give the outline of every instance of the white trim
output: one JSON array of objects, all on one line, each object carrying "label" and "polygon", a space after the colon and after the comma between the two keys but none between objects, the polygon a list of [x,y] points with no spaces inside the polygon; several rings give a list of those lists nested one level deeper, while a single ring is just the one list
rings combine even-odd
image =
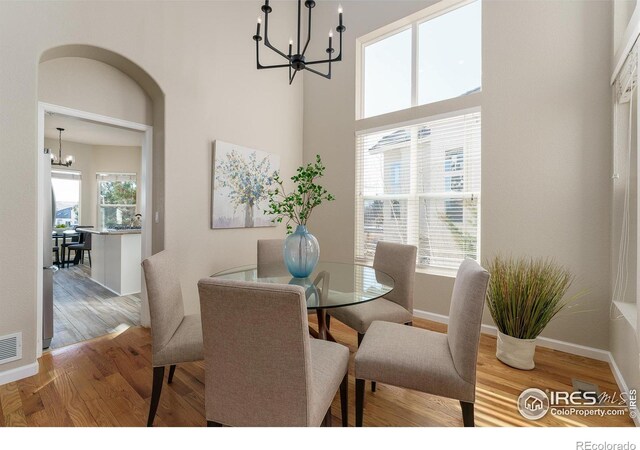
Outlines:
[{"label": "white trim", "polygon": [[481,113],[482,109],[480,105],[478,105],[457,110],[453,110],[436,114],[429,116],[424,116],[403,121],[369,128],[358,128],[355,132],[355,137],[367,134],[387,131],[392,129],[413,126],[426,121],[435,121],[475,113]]},{"label": "white trim", "polygon": [[628,54],[640,35],[640,8],[637,4],[622,39],[621,45],[614,54],[614,59],[615,63],[613,72],[611,77],[610,84],[613,85],[618,74],[624,64]]},{"label": "white trim", "polygon": [[0,373],[0,385],[3,385],[9,383],[32,376],[37,374],[39,370],[39,365],[37,361],[36,362],[5,371]]},{"label": "white trim", "polygon": [[[621,392],[629,392],[628,387],[621,372],[618,367],[612,354],[609,351],[609,359],[608,361],[613,374],[615,380]],[[636,416],[632,418],[636,427],[640,427],[640,417]]]},{"label": "white trim", "polygon": [[[143,132],[144,136],[142,147],[142,163],[139,183],[141,187],[142,197],[137,201],[142,215],[142,260],[152,255],[152,239],[153,217],[152,204],[153,130],[152,126],[103,115],[52,104],[44,102],[38,102],[38,144],[36,149],[38,156],[38,215],[37,262],[36,266],[37,282],[36,330],[37,334],[36,345],[36,357],[42,356],[43,281],[42,268],[44,241],[43,237],[44,221],[43,206],[45,201],[49,201],[44,194],[44,188],[42,179],[44,168],[44,163],[40,153],[44,147],[44,128],[45,114],[49,112],[101,124],[105,124],[126,129]],[[144,294],[141,309],[141,318],[149,315],[144,313],[148,308]],[[143,322],[144,326],[149,325]]]},{"label": "white trim", "polygon": [[450,117],[460,112],[469,111],[480,110],[482,101],[482,92],[476,92],[474,93],[452,98],[432,103],[424,104],[375,116],[360,119],[355,121],[355,132],[360,133],[369,131],[373,132],[379,129],[382,130],[391,126],[396,125],[410,124],[415,121],[418,122],[425,118],[432,118],[437,119]]},{"label": "white trim", "polygon": [[124,293],[118,292],[102,283],[99,282],[92,278],[90,278],[93,282],[99,285],[119,297],[127,296],[141,293],[140,291],[130,292],[126,292]]},{"label": "white trim", "polygon": [[[609,362],[611,358],[609,351],[581,345],[544,337],[538,337],[536,343],[538,346],[555,350],[561,351],[579,356],[588,357],[596,360]],[[448,324],[450,317],[443,315],[414,309],[413,314],[414,316],[440,323]],[[492,325],[482,324],[481,329],[482,333],[493,336],[497,336],[497,328]]]}]

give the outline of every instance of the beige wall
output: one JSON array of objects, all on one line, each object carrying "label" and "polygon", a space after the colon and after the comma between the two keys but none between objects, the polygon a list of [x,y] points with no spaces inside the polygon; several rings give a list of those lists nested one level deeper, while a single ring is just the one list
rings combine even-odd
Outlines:
[{"label": "beige wall", "polygon": [[119,70],[105,63],[86,58],[66,57],[42,62],[38,69],[38,97],[39,101],[95,113],[143,124],[153,125],[152,101],[144,91],[136,82]]},{"label": "beige wall", "polygon": [[[570,268],[578,276],[574,289],[588,289],[589,293],[579,304],[559,315],[542,334],[547,337],[598,348],[608,348],[609,264],[610,141],[611,137],[609,66],[602,63],[610,60],[612,31],[611,4],[603,1],[579,2],[551,1],[484,1],[483,6],[483,92],[479,95],[482,107],[482,258],[488,258],[499,253],[551,257]],[[355,139],[355,38],[427,6],[432,2],[377,1],[345,3],[345,18],[358,18],[348,21],[344,61],[334,66],[334,80],[329,81],[305,74],[304,158],[308,161],[319,152],[327,164],[326,187],[337,196],[337,202],[321,207],[309,227],[320,241],[323,258],[346,261],[353,260]],[[417,274],[415,309],[448,315],[453,278]],[[317,28],[329,28],[335,19],[336,2],[321,2],[316,9],[323,18]],[[399,121],[418,118],[430,111],[429,106],[392,115]],[[470,99],[459,99],[460,106],[467,105]],[[484,317],[485,323],[492,323],[487,311]],[[341,230],[340,239],[335,238],[335,229]]]},{"label": "beige wall", "polygon": [[[35,360],[36,322],[36,275],[42,267],[36,256],[37,220],[37,127],[38,61],[41,54],[52,47],[70,44],[89,44],[121,54],[145,70],[158,84],[164,93],[165,183],[164,213],[165,219],[165,247],[174,254],[176,270],[182,281],[187,313],[198,312],[197,279],[227,267],[255,262],[256,239],[282,237],[283,228],[209,230],[211,145],[214,138],[268,151],[280,155],[283,173],[291,173],[302,161],[302,79],[289,87],[286,71],[257,71],[255,67],[255,47],[251,37],[261,1],[237,2],[56,2],[0,1],[0,147],[4,160],[0,173],[0,228],[9,229],[18,221],[24,225],[20,241],[7,243],[6,254],[21,254],[19,261],[0,261],[0,335],[22,330],[24,336],[24,359],[1,366],[3,371],[31,363]],[[64,105],[107,115],[104,111],[91,111],[92,105],[105,105],[105,109],[116,111],[119,107],[109,104],[108,91],[85,91],[89,97],[71,105],[65,105],[66,99],[54,100]],[[274,14],[278,14],[277,23],[295,23],[295,10],[289,2],[274,2]],[[274,26],[273,42],[286,43],[290,30]],[[37,32],[25,33],[25,24]]]},{"label": "beige wall", "polygon": [[[64,155],[70,154],[74,156],[74,164],[68,169],[81,172],[81,190],[80,221],[82,225],[97,227],[97,188],[96,173],[136,173],[138,182],[137,187],[137,212],[140,212],[141,187],[140,183],[141,165],[141,147],[110,146],[100,145],[91,145],[73,142],[63,141],[63,149]],[[56,149],[58,145],[58,140],[46,138],[45,147]]]}]

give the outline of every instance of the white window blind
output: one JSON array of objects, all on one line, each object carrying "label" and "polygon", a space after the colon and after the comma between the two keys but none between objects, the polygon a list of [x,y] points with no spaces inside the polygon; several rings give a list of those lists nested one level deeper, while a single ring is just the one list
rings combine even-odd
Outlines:
[{"label": "white window blind", "polygon": [[462,260],[468,257],[479,261],[480,176],[481,150],[481,115],[479,111],[436,120],[429,120],[413,125],[361,133],[357,136],[356,150],[357,160],[356,185],[356,259],[367,262],[373,259],[377,242],[381,240],[416,245],[418,249],[417,265],[421,268],[457,269]]},{"label": "white window blind", "polygon": [[99,182],[103,181],[114,182],[134,182],[135,184],[137,178],[136,174],[126,173],[97,173],[97,181]]},{"label": "white window blind", "polygon": [[638,51],[638,44],[636,42],[631,49],[623,65],[616,78],[615,83],[616,94],[618,103],[625,103],[629,102],[637,83]]},{"label": "white window blind", "polygon": [[51,177],[56,179],[73,180],[81,180],[81,172],[71,171],[52,170],[51,173]]}]

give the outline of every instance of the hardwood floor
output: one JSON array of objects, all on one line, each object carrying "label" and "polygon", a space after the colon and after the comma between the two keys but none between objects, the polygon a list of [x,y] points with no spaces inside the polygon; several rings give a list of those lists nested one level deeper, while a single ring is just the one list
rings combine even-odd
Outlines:
[{"label": "hardwood floor", "polygon": [[[122,331],[48,352],[40,359],[40,370],[37,375],[20,381],[0,386],[0,426],[145,426],[151,392],[151,339],[149,331],[137,326]],[[524,388],[571,389],[571,378],[575,377],[598,384],[603,392],[612,393],[618,391],[609,367],[606,363],[551,350],[539,348],[536,354],[536,368],[531,371],[520,371],[505,366],[495,358],[495,338],[483,335],[481,340],[478,373],[476,416],[476,426],[634,426],[628,415],[615,417],[554,417],[549,414],[541,420],[533,422],[522,418],[515,408],[516,398]],[[375,394],[367,388],[364,421],[365,426],[462,426],[459,402],[378,383]],[[204,373],[203,362],[179,365],[172,384],[164,385],[155,426],[205,426],[204,407]],[[350,372],[353,375],[353,358],[356,347],[356,333],[333,320],[332,332],[339,341],[349,346],[352,353]],[[351,375],[349,382],[349,424],[354,426],[354,380]],[[414,326],[445,332],[446,326],[414,318]],[[337,395],[332,406],[334,427],[340,423],[340,403]]]},{"label": "hardwood floor", "polygon": [[54,273],[54,336],[51,343],[50,349],[58,348],[114,332],[121,326],[135,326],[140,324],[139,314],[141,301],[139,295],[131,295],[118,297],[112,292],[89,279],[90,267],[80,264],[61,269]]}]

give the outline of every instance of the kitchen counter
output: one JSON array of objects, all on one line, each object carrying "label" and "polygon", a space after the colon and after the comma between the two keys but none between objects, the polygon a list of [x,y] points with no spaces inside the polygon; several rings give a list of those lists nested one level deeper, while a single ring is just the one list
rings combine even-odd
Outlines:
[{"label": "kitchen counter", "polygon": [[91,279],[119,296],[134,294],[141,292],[141,229],[112,230],[104,229],[78,228],[77,230],[92,234],[91,250],[92,256]]},{"label": "kitchen counter", "polygon": [[141,234],[142,229],[123,229],[119,230],[111,229],[101,229],[101,230],[89,228],[77,228],[76,231],[81,232],[85,232],[90,233],[96,235],[112,235],[135,234]]}]

